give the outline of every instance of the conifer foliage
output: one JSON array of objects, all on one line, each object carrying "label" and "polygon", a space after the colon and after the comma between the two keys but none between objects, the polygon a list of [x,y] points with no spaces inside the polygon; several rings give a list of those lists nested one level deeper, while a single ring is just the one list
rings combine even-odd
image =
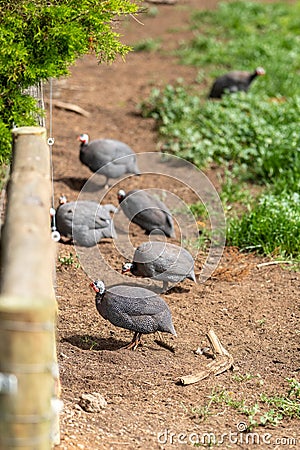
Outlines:
[{"label": "conifer foliage", "polygon": [[123,56],[131,49],[120,41],[120,20],[127,15],[137,13],[138,5],[128,0],[12,0],[0,0],[0,163],[6,162],[9,157],[11,148],[11,129],[13,125],[22,126],[35,124],[34,112],[36,108],[35,101],[23,93],[25,89],[43,80],[68,74],[69,67],[79,57],[90,52],[94,52],[99,62],[111,62],[119,55]]}]

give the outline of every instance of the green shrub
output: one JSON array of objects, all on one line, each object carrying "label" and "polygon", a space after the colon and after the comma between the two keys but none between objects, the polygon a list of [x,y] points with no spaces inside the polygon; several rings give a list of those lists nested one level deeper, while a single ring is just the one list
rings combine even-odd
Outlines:
[{"label": "green shrub", "polygon": [[277,196],[273,194],[266,194],[261,197],[257,204],[253,205],[249,212],[243,214],[241,218],[232,218],[227,221],[227,243],[242,248],[255,248],[258,253],[262,253],[268,255],[281,256],[289,258],[300,258],[300,197],[297,192],[292,194],[282,194]]},{"label": "green shrub", "polygon": [[117,54],[125,55],[130,48],[119,41],[119,34],[114,31],[112,20],[119,16],[124,16],[137,11],[137,6],[128,0],[108,0],[104,2],[97,0],[16,0],[8,1],[0,0],[0,84],[1,88],[0,107],[0,162],[6,161],[10,151],[11,138],[10,131],[13,126],[33,125],[34,121],[32,117],[35,107],[31,99],[27,96],[22,94],[26,88],[35,84],[39,81],[68,74],[69,67],[79,57],[91,51],[95,53],[99,61],[113,61]]},{"label": "green shrub", "polygon": [[219,102],[209,101],[202,104],[198,96],[190,94],[183,86],[174,87],[169,85],[163,90],[155,89],[148,100],[141,105],[142,114],[147,117],[156,118],[159,131],[165,142],[163,146],[164,150],[186,159],[198,166],[202,167],[214,161],[222,165],[230,163],[234,174],[252,181],[269,183],[283,176],[288,183],[287,172],[293,172],[295,178],[300,178],[300,96],[284,100],[279,98],[275,101],[270,101],[267,97],[259,98],[252,94],[239,93],[225,96]]}]

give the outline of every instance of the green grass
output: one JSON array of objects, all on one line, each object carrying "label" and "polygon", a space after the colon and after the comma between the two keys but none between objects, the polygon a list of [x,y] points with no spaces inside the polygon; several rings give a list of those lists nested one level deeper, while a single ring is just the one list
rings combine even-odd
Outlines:
[{"label": "green grass", "polygon": [[300,198],[298,192],[291,195],[287,194],[278,195],[266,194],[260,197],[259,202],[253,205],[250,211],[243,214],[241,218],[232,218],[228,221],[227,236],[227,240],[228,244],[244,248],[250,247],[255,248],[258,253],[296,259],[300,257]]},{"label": "green grass", "polygon": [[70,252],[68,256],[58,256],[58,262],[60,263],[60,267],[64,267],[62,266],[69,267],[75,267],[76,269],[80,268],[80,264],[79,264],[77,255],[74,256],[72,252]]},{"label": "green grass", "polygon": [[[283,3],[267,4],[245,1],[220,3],[218,9],[213,11],[198,11],[192,15],[191,26],[194,31],[194,38],[189,42],[185,42],[177,52],[182,63],[200,66],[198,81],[212,81],[212,77],[233,69],[252,70],[258,65],[266,67],[267,75],[254,82],[249,92],[226,95],[219,101],[206,100],[207,92],[200,92],[179,82],[174,86],[168,85],[161,89],[154,88],[148,99],[140,104],[141,115],[155,119],[163,151],[177,155],[204,169],[217,164],[225,175],[219,192],[226,215],[228,244],[249,249],[254,249],[263,254],[283,258],[300,259],[299,231],[300,223],[299,201],[300,183],[300,54],[298,50],[300,42],[300,2],[290,5]],[[201,221],[203,206],[195,205],[193,212]],[[210,237],[206,230],[205,241]],[[256,192],[257,199],[249,192]]]},{"label": "green grass", "polygon": [[[279,425],[285,419],[300,419],[300,383],[294,378],[286,380],[288,384],[288,388],[286,393],[269,396],[264,393],[259,394],[258,399],[253,401],[243,398],[239,398],[234,393],[221,388],[217,388],[212,391],[207,404],[199,407],[191,408],[192,418],[198,422],[204,421],[208,417],[216,414],[215,409],[215,405],[221,405],[222,408],[226,407],[235,410],[242,415],[242,419],[240,423],[245,424],[245,429],[239,431],[250,431],[257,427],[269,425],[275,427]],[[240,380],[235,380],[239,382],[248,381],[257,377],[248,374]],[[260,376],[258,380],[262,381]]]},{"label": "green grass", "polygon": [[245,373],[247,374],[238,374],[233,376],[233,380],[240,383],[247,383],[251,381],[256,380],[257,384],[261,386],[265,385],[264,384],[264,382],[260,374],[259,373],[257,374]]}]

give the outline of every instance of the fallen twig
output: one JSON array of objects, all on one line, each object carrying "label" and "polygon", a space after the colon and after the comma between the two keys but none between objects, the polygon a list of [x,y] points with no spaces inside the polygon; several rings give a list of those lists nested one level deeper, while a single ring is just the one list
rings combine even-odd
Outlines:
[{"label": "fallen twig", "polygon": [[145,26],[144,25],[144,23],[143,23],[136,18],[133,14],[130,14],[130,15],[135,21],[141,25]]},{"label": "fallen twig", "polygon": [[233,358],[225,348],[224,348],[213,330],[210,330],[206,336],[209,341],[211,345],[213,354],[215,358],[214,360],[207,364],[205,369],[198,373],[194,375],[190,375],[184,376],[180,378],[180,383],[184,385],[192,384],[202,380],[213,374],[213,375],[217,375],[229,369],[233,366]]},{"label": "fallen twig", "polygon": [[52,100],[53,107],[54,106],[58,108],[68,110],[84,116],[87,117],[91,116],[90,115],[90,113],[79,106],[71,103],[68,103],[57,100]]},{"label": "fallen twig", "polygon": [[278,260],[274,261],[271,261],[258,264],[255,266],[258,268],[271,265],[284,264],[293,264],[293,261],[283,261]]}]

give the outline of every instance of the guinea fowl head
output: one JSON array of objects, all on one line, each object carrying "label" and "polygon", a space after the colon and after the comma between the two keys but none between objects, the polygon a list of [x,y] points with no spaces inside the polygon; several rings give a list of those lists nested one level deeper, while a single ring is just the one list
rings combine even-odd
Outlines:
[{"label": "guinea fowl head", "polygon": [[255,74],[259,76],[261,75],[265,75],[266,73],[265,69],[262,67],[257,67],[255,70]]},{"label": "guinea fowl head", "polygon": [[100,280],[95,280],[97,281],[92,282],[90,286],[91,286],[96,293],[103,294],[105,291],[105,286],[104,282]]},{"label": "guinea fowl head", "polygon": [[59,204],[62,205],[66,203],[67,203],[67,199],[65,195],[61,195],[59,198]]},{"label": "guinea fowl head", "polygon": [[125,191],[121,189],[121,190],[118,191],[117,196],[117,197],[120,203],[126,196],[126,195]]},{"label": "guinea fowl head", "polygon": [[80,134],[77,139],[78,139],[78,142],[79,140],[81,144],[88,144],[89,140],[89,138],[88,134],[82,133],[84,134]]},{"label": "guinea fowl head", "polygon": [[133,267],[133,264],[129,262],[127,262],[123,264],[122,269],[122,274],[125,273],[130,272]]}]

